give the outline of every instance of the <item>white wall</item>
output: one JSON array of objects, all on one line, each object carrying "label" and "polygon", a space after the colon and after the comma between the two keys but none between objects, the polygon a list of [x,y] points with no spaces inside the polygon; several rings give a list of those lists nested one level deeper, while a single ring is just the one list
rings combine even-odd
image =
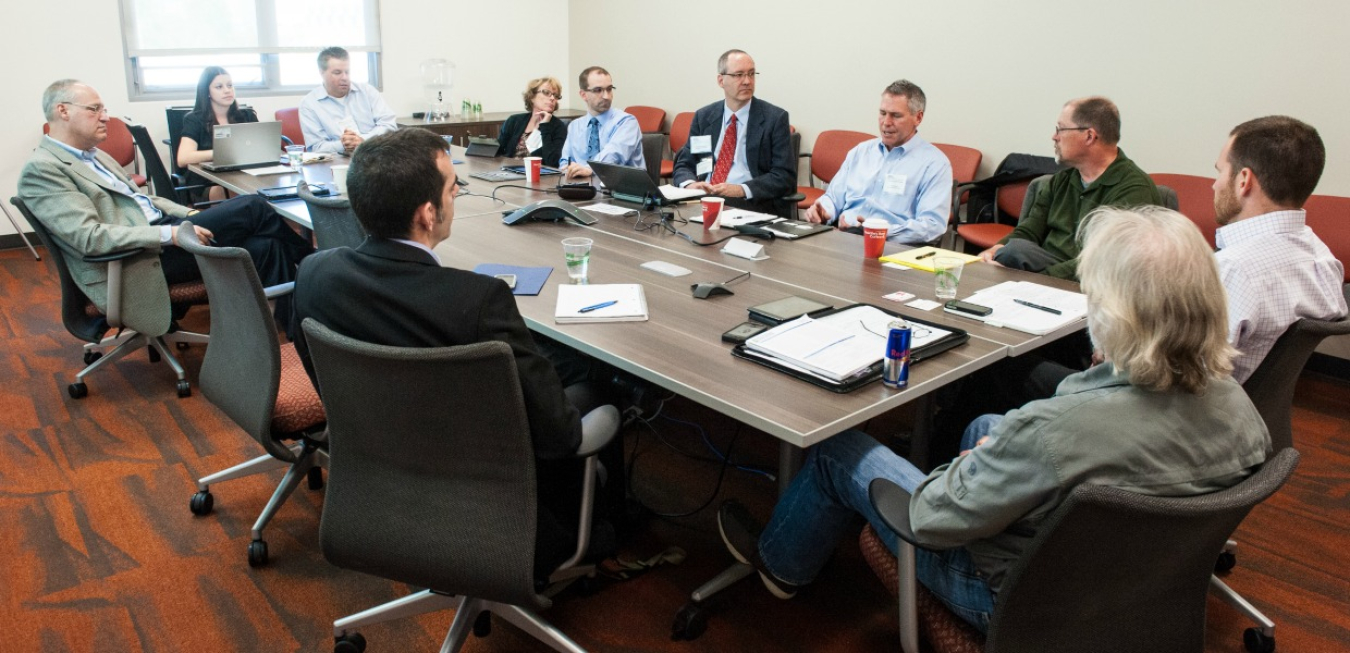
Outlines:
[{"label": "white wall", "polygon": [[[568,0],[505,0],[495,3],[463,1],[380,0],[383,46],[384,94],[399,116],[425,110],[426,101],[420,73],[420,62],[432,58],[446,58],[458,66],[452,107],[457,109],[464,94],[481,101],[485,112],[522,110],[520,94],[528,79],[544,75],[568,78]],[[6,4],[7,19],[0,45],[0,61],[11,62],[6,71],[6,91],[0,94],[0,201],[6,202],[16,191],[19,172],[41,135],[40,95],[47,85],[59,78],[76,77],[95,87],[116,116],[128,116],[147,125],[157,141],[168,136],[163,112],[166,106],[192,103],[190,99],[171,102],[129,102],[116,0],[68,0],[59,6],[25,0]],[[249,97],[241,91],[241,99],[251,104],[265,120],[277,109],[297,105],[301,96]],[[502,15],[518,16],[511,44],[502,38]],[[15,233],[8,221],[0,221],[0,235]],[[533,52],[512,43],[536,43],[542,46]]]},{"label": "white wall", "polygon": [[974,146],[984,153],[983,173],[989,173],[1008,151],[1051,155],[1051,131],[1062,103],[1077,96],[1102,93],[1116,101],[1122,110],[1124,150],[1147,170],[1208,175],[1230,128],[1249,118],[1287,112],[1319,128],[1330,155],[1318,193],[1350,196],[1350,86],[1344,79],[1350,64],[1350,2],[1295,0],[1274,4],[1252,0],[1115,0],[937,1],[861,0],[767,1],[685,0],[679,3],[632,2],[628,0],[572,0],[570,18],[571,63],[577,69],[593,63],[609,68],[619,89],[616,105],[642,104],[663,107],[671,115],[720,99],[714,67],[718,54],[734,46],[752,53],[759,69],[758,95],[788,110],[807,147],[820,130],[840,128],[875,133],[879,93],[892,80],[905,76],[925,89],[930,104],[921,131],[928,140]]}]

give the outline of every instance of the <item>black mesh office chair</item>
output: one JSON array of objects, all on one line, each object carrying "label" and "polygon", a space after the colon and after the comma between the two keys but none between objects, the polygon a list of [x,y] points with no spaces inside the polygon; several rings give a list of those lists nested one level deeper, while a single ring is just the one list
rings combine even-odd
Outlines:
[{"label": "black mesh office chair", "polygon": [[[85,342],[83,360],[86,366],[67,387],[68,394],[76,400],[87,396],[88,388],[84,380],[90,373],[123,357],[142,347],[148,347],[151,361],[165,360],[176,374],[178,397],[191,396],[191,386],[184,369],[167,344],[208,343],[208,335],[184,331],[149,334],[123,328],[120,312],[123,301],[121,290],[122,261],[143,252],[140,248],[102,256],[84,257],[85,262],[107,262],[108,309],[105,315],[94,305],[75,282],[67,266],[65,257],[72,254],[56,241],[49,231],[31,212],[22,198],[14,197],[10,201],[20,211],[49,252],[48,261],[58,274],[62,293],[62,321],[69,333]],[[184,309],[188,306],[207,303],[206,287],[198,281],[169,285],[169,301],[163,306],[165,329],[170,328],[174,305]],[[113,336],[103,337],[111,330],[117,330]]]},{"label": "black mesh office chair", "polygon": [[[309,317],[302,322],[329,418],[330,474],[320,533],[324,556],[335,565],[428,589],[334,622],[335,652],[354,653],[365,649],[356,627],[452,607],[457,611],[441,652],[457,652],[482,612],[492,612],[559,651],[581,652],[581,648],[534,612],[549,607],[550,599],[536,589],[533,561],[536,539],[536,485],[533,446],[510,345],[493,341],[455,347],[407,348],[374,345],[339,335]],[[618,432],[619,414],[613,406],[602,406],[583,417],[583,441],[576,455],[586,461],[576,553],[548,578],[554,585],[594,573],[593,566],[580,564],[588,547],[597,464],[595,454]]]},{"label": "black mesh office chair", "polygon": [[188,506],[194,515],[207,515],[214,507],[209,485],[288,466],[286,474],[252,527],[252,540],[248,548],[248,563],[255,567],[268,563],[268,550],[261,531],[307,474],[314,490],[322,484],[321,467],[326,465],[326,454],[321,447],[325,422],[323,407],[292,343],[281,344],[267,300],[291,292],[293,282],[264,289],[246,249],[202,245],[191,226],[178,231],[178,245],[195,256],[212,303],[212,340],[202,364],[199,381],[202,393],[263,447],[267,454],[200,479]]},{"label": "black mesh office chair", "polygon": [[194,186],[186,185],[174,178],[166,168],[155,143],[145,126],[128,122],[127,126],[131,133],[144,164],[152,194],[175,202],[185,206],[206,206],[206,202],[198,205],[192,202],[189,191],[202,189],[206,186],[198,185]]},{"label": "black mesh office chair", "polygon": [[321,197],[313,195],[307,182],[302,181],[297,186],[297,194],[306,203],[315,238],[317,250],[322,250],[340,247],[356,247],[364,241],[367,235],[351,208],[349,199],[345,196],[335,197]]},{"label": "black mesh office chair", "polygon": [[[1180,652],[1197,653],[1204,650],[1206,596],[1210,583],[1214,552],[1256,505],[1276,492],[1292,474],[1299,457],[1297,450],[1285,448],[1243,482],[1222,491],[1190,497],[1155,497],[1103,486],[1081,485],[1046,519],[1003,583],[982,650],[988,653],[1007,651]],[[914,575],[914,537],[909,525],[909,493],[886,479],[873,480],[870,489],[873,505],[901,538],[898,584],[902,649],[907,653],[918,653],[917,585]],[[937,650],[972,650],[969,643],[957,642],[950,648],[930,640]]]}]

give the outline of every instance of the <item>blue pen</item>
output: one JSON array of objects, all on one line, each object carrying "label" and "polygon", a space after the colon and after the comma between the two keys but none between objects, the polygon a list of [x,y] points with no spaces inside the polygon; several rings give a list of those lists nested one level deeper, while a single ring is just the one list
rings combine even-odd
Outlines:
[{"label": "blue pen", "polygon": [[586,313],[617,304],[617,299],[604,302],[579,309],[578,313]]}]

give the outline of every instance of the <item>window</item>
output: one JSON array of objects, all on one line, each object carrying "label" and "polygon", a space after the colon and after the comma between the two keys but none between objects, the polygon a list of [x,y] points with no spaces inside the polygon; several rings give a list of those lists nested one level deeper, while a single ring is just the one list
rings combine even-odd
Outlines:
[{"label": "window", "polygon": [[378,85],[380,46],[377,0],[131,0],[120,0],[131,99],[172,99],[192,97],[202,68],[215,65],[228,69],[238,90],[286,93],[305,91],[320,84],[316,61],[318,52],[327,46],[341,46],[351,53],[351,79]]}]

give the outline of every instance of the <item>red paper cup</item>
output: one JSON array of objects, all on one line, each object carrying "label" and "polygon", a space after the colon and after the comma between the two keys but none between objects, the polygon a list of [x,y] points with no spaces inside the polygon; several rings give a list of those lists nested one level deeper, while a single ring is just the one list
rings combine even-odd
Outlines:
[{"label": "red paper cup", "polygon": [[717,227],[721,211],[724,205],[724,199],[719,197],[703,197],[701,201],[702,203],[702,211],[703,227],[704,231],[708,231]]},{"label": "red paper cup", "polygon": [[527,183],[537,183],[540,181],[542,160],[540,157],[524,157],[524,165]]},{"label": "red paper cup", "polygon": [[889,224],[886,220],[878,218],[871,218],[863,222],[864,249],[866,258],[878,258],[883,255],[888,231]]}]

